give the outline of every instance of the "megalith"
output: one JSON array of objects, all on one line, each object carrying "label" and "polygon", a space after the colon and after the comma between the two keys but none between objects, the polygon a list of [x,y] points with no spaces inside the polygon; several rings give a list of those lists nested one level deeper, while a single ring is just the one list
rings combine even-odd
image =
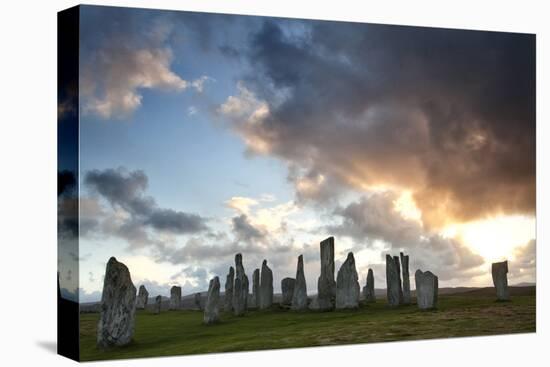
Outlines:
[{"label": "megalith", "polygon": [[181,287],[177,286],[172,286],[170,292],[170,302],[169,309],[172,310],[179,310],[181,307]]},{"label": "megalith", "polygon": [[374,283],[374,279],[373,270],[369,268],[366,282],[366,286],[364,288],[364,292],[365,302],[368,303],[372,303],[376,302],[375,290]]},{"label": "megalith", "polygon": [[300,255],[298,258],[296,275],[292,300],[291,305],[291,309],[298,311],[307,310],[308,308],[307,288],[306,283],[303,265],[303,255]]},{"label": "megalith", "polygon": [[194,294],[194,300],[195,306],[198,310],[202,310],[201,294],[202,293],[198,292]]},{"label": "megalith", "polygon": [[387,297],[388,305],[393,307],[402,304],[403,300],[403,295],[401,286],[401,282],[399,261],[399,257],[395,256],[386,255],[386,271],[387,293]]},{"label": "megalith", "polygon": [[320,310],[332,310],[334,307],[336,292],[336,283],[334,279],[334,237],[329,237],[321,242],[320,247],[321,273],[318,279],[318,294],[317,301]]},{"label": "megalith", "polygon": [[234,278],[234,268],[230,265],[228,276],[227,274],[225,286],[224,303],[224,308],[225,312],[229,312],[233,311],[233,300]]},{"label": "megalith", "polygon": [[155,305],[154,303],[153,313],[156,314],[160,314],[161,310],[162,302],[162,297],[163,296],[159,295],[155,298]]},{"label": "megalith", "polygon": [[336,300],[335,305],[336,309],[349,309],[358,308],[359,304],[360,290],[360,286],[358,280],[358,275],[356,269],[354,257],[352,252],[349,252],[346,259],[340,268],[337,274],[336,287]]},{"label": "megalith", "polygon": [[234,284],[233,295],[233,311],[236,316],[240,316],[246,313],[249,288],[249,282],[242,264],[242,256],[239,252],[235,257],[235,267],[236,271]]},{"label": "megalith", "polygon": [[219,279],[217,276],[210,280],[209,287],[207,297],[206,304],[204,308],[204,324],[211,324],[215,323],[219,321],[220,297],[220,284]]},{"label": "megalith", "polygon": [[421,270],[417,270],[415,273],[416,295],[418,308],[422,310],[433,309],[437,307],[438,292],[438,277],[429,271],[423,272]]},{"label": "megalith", "polygon": [[263,260],[261,269],[260,292],[260,298],[259,296],[260,304],[260,309],[266,309],[271,307],[273,302],[273,275],[272,271],[267,264],[267,260]]},{"label": "megalith", "polygon": [[281,304],[283,305],[287,305],[287,306],[291,305],[294,291],[295,284],[295,280],[296,279],[287,277],[287,278],[282,279],[281,284],[282,295],[282,299]]},{"label": "megalith", "polygon": [[510,299],[508,287],[507,275],[508,271],[508,264],[507,260],[502,262],[492,263],[492,277],[493,281],[496,291],[497,296],[497,300],[502,301],[506,301]]},{"label": "megalith", "polygon": [[258,268],[254,270],[252,278],[252,294],[251,301],[249,307],[251,308],[255,308],[260,306],[260,268],[259,270]]},{"label": "megalith", "polygon": [[411,303],[410,277],[409,274],[409,256],[401,252],[400,255],[403,279],[402,280],[403,304],[407,305]]},{"label": "megalith", "polygon": [[144,285],[140,285],[138,293],[136,303],[136,309],[142,310],[146,308],[148,301],[149,294]]},{"label": "megalith", "polygon": [[122,346],[128,344],[132,339],[134,331],[135,315],[136,289],[132,282],[129,270],[123,263],[117,261],[115,257],[111,257],[107,263],[104,281],[101,304],[100,318],[97,329],[97,345],[101,348],[107,348],[115,346]]}]

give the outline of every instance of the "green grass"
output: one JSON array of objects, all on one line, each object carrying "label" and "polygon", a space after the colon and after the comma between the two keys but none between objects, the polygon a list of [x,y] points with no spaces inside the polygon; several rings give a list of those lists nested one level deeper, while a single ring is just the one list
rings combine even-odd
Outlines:
[{"label": "green grass", "polygon": [[457,295],[453,296],[440,296],[438,311],[420,311],[413,305],[390,310],[382,300],[354,311],[297,313],[278,309],[266,311],[252,311],[242,318],[222,313],[222,323],[208,326],[202,324],[202,313],[198,311],[169,311],[156,315],[143,311],[137,312],[134,340],[130,345],[105,351],[96,348],[96,328],[99,314],[81,314],[81,360],[112,359],[239,351],[331,345],[439,338],[535,332],[536,301],[534,295],[516,296],[509,302],[495,302],[493,297],[473,295]]}]

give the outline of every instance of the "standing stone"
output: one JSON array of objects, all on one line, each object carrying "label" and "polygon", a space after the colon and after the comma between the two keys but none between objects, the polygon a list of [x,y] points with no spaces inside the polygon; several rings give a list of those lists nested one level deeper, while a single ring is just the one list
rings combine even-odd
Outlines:
[{"label": "standing stone", "polygon": [[260,305],[260,309],[266,309],[271,307],[273,302],[273,276],[272,271],[267,264],[267,260],[263,260],[262,264],[261,273],[260,291],[259,295]]},{"label": "standing stone", "polygon": [[102,296],[101,305],[100,318],[97,329],[97,345],[101,348],[107,348],[115,346],[122,346],[130,343],[134,332],[135,314],[136,289],[132,282],[129,270],[124,264],[117,261],[115,257],[111,257],[107,263]]},{"label": "standing stone", "polygon": [[177,286],[172,286],[170,292],[171,296],[170,297],[170,304],[169,309],[172,310],[179,310],[181,307],[181,287]]},{"label": "standing stone", "polygon": [[216,275],[210,282],[208,291],[206,304],[204,310],[204,324],[211,324],[215,323],[219,321],[220,295],[220,284],[219,279]]},{"label": "standing stone", "polygon": [[387,295],[388,305],[393,307],[402,304],[403,295],[401,285],[400,270],[399,263],[399,259],[397,256],[393,257],[389,255],[386,255],[386,273],[387,291]]},{"label": "standing stone", "polygon": [[421,270],[417,270],[415,274],[416,292],[418,308],[422,310],[433,309],[437,307],[438,292],[438,277],[429,271],[423,272]]},{"label": "standing stone", "polygon": [[195,292],[194,299],[195,306],[198,310],[202,310],[201,299],[201,294],[202,293],[198,292],[196,294]]},{"label": "standing stone", "polygon": [[307,289],[303,265],[303,254],[298,257],[296,276],[294,286],[294,290],[291,305],[291,309],[298,311],[307,310],[308,306]]},{"label": "standing stone", "polygon": [[225,286],[224,304],[224,308],[225,312],[229,312],[233,311],[233,305],[232,307],[233,300],[234,278],[234,268],[230,265],[228,276],[227,274]]},{"label": "standing stone", "polygon": [[403,279],[402,278],[403,286],[403,304],[408,305],[411,303],[410,277],[409,274],[409,255],[404,255],[401,251],[400,256],[402,269],[402,273]]},{"label": "standing stone", "polygon": [[345,261],[341,266],[337,274],[336,289],[336,309],[349,309],[358,308],[359,304],[360,290],[360,286],[358,280],[358,275],[356,270],[354,257],[352,252],[349,252]]},{"label": "standing stone", "polygon": [[161,310],[162,302],[162,297],[163,296],[159,295],[155,298],[155,303],[153,311],[154,314],[160,314]]},{"label": "standing stone", "polygon": [[250,307],[252,308],[259,307],[260,305],[260,269],[255,269],[253,273],[252,280],[253,280],[252,291],[251,303]]},{"label": "standing stone", "polygon": [[242,256],[239,252],[235,257],[236,270],[233,293],[233,308],[235,316],[241,316],[246,312],[249,287],[249,282],[242,264]]},{"label": "standing stone", "polygon": [[141,285],[139,288],[138,294],[136,302],[136,309],[138,309],[142,310],[146,308],[148,302],[148,298],[149,294],[144,285]]},{"label": "standing stone", "polygon": [[329,237],[320,243],[321,273],[320,277],[318,279],[318,304],[320,310],[332,310],[334,307],[336,292],[336,283],[334,279],[334,237]]},{"label": "standing stone", "polygon": [[374,279],[373,270],[369,268],[367,278],[366,285],[364,288],[365,303],[372,303],[376,302],[375,290],[374,283]]},{"label": "standing stone", "polygon": [[295,279],[293,278],[287,278],[289,277],[282,279],[281,283],[282,297],[282,305],[291,305],[295,286]]},{"label": "standing stone", "polygon": [[502,301],[506,301],[510,299],[509,294],[507,277],[508,269],[508,264],[507,260],[502,262],[492,263],[492,277],[494,285],[496,290],[497,296],[497,300]]}]

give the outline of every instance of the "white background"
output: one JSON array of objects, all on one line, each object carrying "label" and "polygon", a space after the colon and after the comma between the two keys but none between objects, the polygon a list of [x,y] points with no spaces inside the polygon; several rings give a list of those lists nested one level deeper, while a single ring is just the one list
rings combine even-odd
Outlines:
[{"label": "white background", "polygon": [[[0,13],[0,252],[0,364],[7,366],[20,365],[61,366],[75,364],[55,354],[56,324],[56,37],[56,12],[78,3],[71,1],[8,1],[2,1]],[[97,365],[138,366],[161,365],[170,366],[254,366],[290,366],[310,364],[321,366],[355,365],[448,366],[480,365],[517,366],[547,363],[550,344],[550,314],[548,254],[545,227],[549,219],[548,189],[549,185],[548,164],[545,158],[549,156],[548,102],[550,17],[544,1],[399,1],[335,1],[275,0],[267,1],[223,0],[167,1],[93,1],[97,4],[264,15],[430,26],[537,33],[537,318],[537,334],[485,337],[285,350],[270,352],[255,352],[103,362]]]}]

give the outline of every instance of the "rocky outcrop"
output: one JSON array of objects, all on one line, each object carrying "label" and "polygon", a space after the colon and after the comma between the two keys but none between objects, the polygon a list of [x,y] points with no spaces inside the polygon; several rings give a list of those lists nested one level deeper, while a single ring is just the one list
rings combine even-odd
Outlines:
[{"label": "rocky outcrop", "polygon": [[181,291],[181,287],[177,286],[172,286],[170,292],[170,302],[169,309],[172,310],[179,310],[181,307],[181,295],[182,295]]},{"label": "rocky outcrop", "polygon": [[210,282],[207,297],[206,304],[204,308],[204,323],[208,325],[219,322],[220,296],[220,284],[219,279],[216,275]]},{"label": "rocky outcrop", "polygon": [[374,279],[373,270],[369,268],[366,283],[366,285],[363,290],[366,304],[367,303],[372,303],[376,302],[375,290],[374,283]]},{"label": "rocky outcrop", "polygon": [[147,305],[148,301],[149,294],[144,285],[141,285],[139,288],[138,295],[136,301],[136,309],[141,310],[145,309]]},{"label": "rocky outcrop", "polygon": [[289,277],[282,279],[281,284],[282,295],[282,299],[281,304],[287,306],[291,305],[294,291],[295,283],[295,279],[293,278],[287,278]]},{"label": "rocky outcrop", "polygon": [[388,305],[392,307],[398,306],[403,303],[403,295],[401,286],[401,282],[399,261],[399,257],[395,256],[386,255],[386,271],[387,293],[387,297]]},{"label": "rocky outcrop", "polygon": [[334,279],[334,237],[329,237],[320,243],[321,274],[318,280],[318,294],[317,301],[320,310],[331,310],[334,308],[336,293],[336,283]]},{"label": "rocky outcrop", "polygon": [[359,304],[360,290],[353,252],[349,252],[346,259],[338,271],[336,283],[336,300],[335,305],[336,309],[351,309],[358,308]]},{"label": "rocky outcrop", "polygon": [[296,311],[300,311],[307,310],[308,308],[307,288],[306,283],[304,271],[303,261],[303,257],[301,254],[298,258],[296,275],[293,295],[291,305],[291,309]]},{"label": "rocky outcrop", "polygon": [[233,295],[233,310],[235,315],[240,316],[244,315],[247,309],[247,305],[249,288],[249,282],[242,264],[242,256],[240,253],[235,256],[235,267],[236,271],[234,284]]},{"label": "rocky outcrop", "polygon": [[263,260],[261,269],[260,292],[259,291],[260,297],[259,296],[260,304],[260,309],[266,309],[271,307],[273,302],[273,275],[272,271],[267,264],[267,260]]},{"label": "rocky outcrop", "polygon": [[433,309],[437,307],[438,293],[438,277],[429,271],[423,272],[421,270],[417,270],[415,273],[416,295],[418,308],[422,310]]},{"label": "rocky outcrop", "polygon": [[401,251],[400,255],[402,271],[402,283],[403,289],[402,287],[403,298],[402,300],[403,304],[407,305],[411,303],[410,277],[409,274],[409,255],[404,255]]},{"label": "rocky outcrop", "polygon": [[97,329],[97,343],[98,347],[103,349],[116,346],[122,346],[131,342],[134,333],[135,313],[136,289],[132,282],[129,270],[124,264],[119,262],[112,256],[107,263],[102,295],[101,304],[100,318]]},{"label": "rocky outcrop", "polygon": [[507,260],[502,262],[492,263],[492,277],[493,281],[496,291],[498,301],[506,301],[510,299],[508,287],[507,275],[508,271],[508,264]]},{"label": "rocky outcrop", "polygon": [[233,310],[233,300],[234,278],[234,268],[230,265],[228,276],[227,274],[225,286],[224,305],[224,311],[227,312],[232,312]]}]

